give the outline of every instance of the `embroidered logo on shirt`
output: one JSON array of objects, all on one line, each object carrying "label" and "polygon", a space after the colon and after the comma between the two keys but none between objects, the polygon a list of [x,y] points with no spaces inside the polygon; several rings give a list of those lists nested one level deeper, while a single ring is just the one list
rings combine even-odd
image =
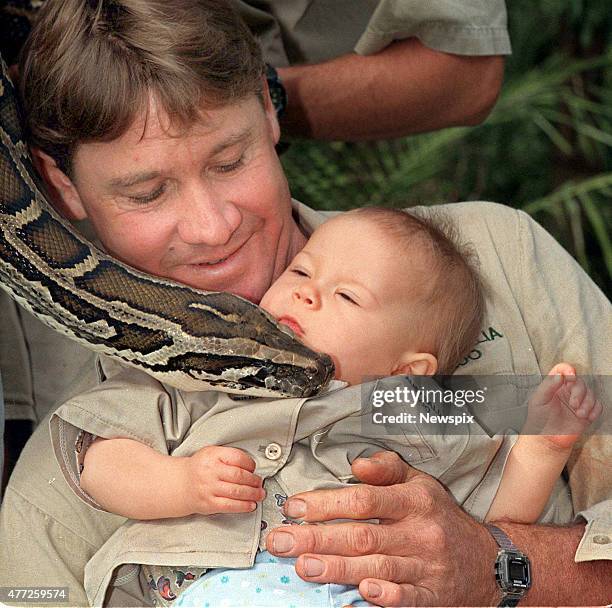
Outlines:
[{"label": "embroidered logo on shirt", "polygon": [[[478,345],[494,341],[500,338],[504,338],[504,335],[491,326],[487,329],[481,331],[480,338],[477,343]],[[475,361],[479,359],[483,356],[483,351],[481,348],[475,347],[463,360],[458,366],[459,367],[466,365],[471,361]]]}]

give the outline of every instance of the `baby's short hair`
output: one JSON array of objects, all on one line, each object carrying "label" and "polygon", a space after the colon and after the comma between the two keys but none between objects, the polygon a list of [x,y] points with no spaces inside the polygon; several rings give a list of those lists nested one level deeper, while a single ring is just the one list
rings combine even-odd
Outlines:
[{"label": "baby's short hair", "polygon": [[411,264],[420,264],[422,271],[414,286],[414,297],[410,307],[411,338],[420,352],[428,352],[436,356],[438,361],[438,374],[451,374],[473,348],[481,331],[485,306],[483,282],[478,271],[478,259],[471,246],[460,241],[456,228],[447,216],[431,207],[422,209],[427,215],[396,209],[377,207],[364,207],[348,212],[371,220],[392,238],[398,240],[398,255],[405,251]]}]

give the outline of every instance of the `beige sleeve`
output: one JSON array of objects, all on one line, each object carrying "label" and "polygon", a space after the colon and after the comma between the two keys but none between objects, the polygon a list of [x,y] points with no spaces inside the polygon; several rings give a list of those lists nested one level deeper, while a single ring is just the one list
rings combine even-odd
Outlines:
[{"label": "beige sleeve", "polygon": [[137,370],[125,368],[111,378],[104,381],[94,388],[71,399],[56,410],[49,421],[53,449],[63,475],[70,488],[85,502],[96,509],[101,508],[80,488],[80,475],[83,458],[92,436],[106,438],[124,437],[138,441],[163,454],[168,454],[181,443],[192,423],[192,417],[178,391],[166,387],[146,374]]},{"label": "beige sleeve", "polygon": [[577,514],[577,518],[579,517],[587,521],[585,534],[583,536],[576,555],[576,561],[586,561],[606,559],[607,560],[612,560],[612,500],[607,500],[599,503],[588,509]]},{"label": "beige sleeve", "polygon": [[[519,212],[521,243],[520,260],[512,267],[517,274],[514,285],[520,285],[520,291],[516,294],[542,374],[546,374],[555,363],[565,361],[575,366],[579,374],[592,383],[604,408],[602,415],[577,444],[568,463],[569,481],[575,510],[593,514],[576,556],[577,561],[594,559],[590,550],[598,544],[592,542],[602,524],[610,527],[610,502],[612,492],[612,305],[571,256],[540,226],[526,214]],[[599,507],[593,508],[597,503],[608,504],[607,511]]]},{"label": "beige sleeve", "polygon": [[425,2],[418,0],[381,0],[371,18],[365,31],[355,46],[355,52],[366,55],[378,52],[396,40],[412,37],[416,37],[425,45],[435,50],[462,55],[493,55],[510,54],[511,48],[507,27],[507,18],[504,0],[429,0]]}]

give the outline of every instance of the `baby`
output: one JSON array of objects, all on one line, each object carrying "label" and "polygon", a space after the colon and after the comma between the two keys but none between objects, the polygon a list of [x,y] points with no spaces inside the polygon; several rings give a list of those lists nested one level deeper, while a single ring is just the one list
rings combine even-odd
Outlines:
[{"label": "baby", "polygon": [[[264,296],[260,304],[310,348],[330,354],[335,364],[337,378],[353,386],[372,376],[451,374],[476,341],[482,325],[484,304],[481,282],[466,253],[436,224],[397,210],[369,208],[348,212],[323,224]],[[135,441],[122,439],[97,439],[86,452],[80,486],[107,510],[135,519],[158,519],[200,514],[252,512],[266,494],[252,458],[234,447],[206,446],[185,459],[162,455]],[[576,440],[602,408],[569,364],[561,363],[555,366],[530,399],[527,426],[552,429],[547,435],[521,435],[512,450],[486,520],[537,521]],[[259,552],[253,569],[233,571],[241,574],[241,584],[226,585],[230,577],[213,568],[179,597],[177,605],[228,605],[277,605],[269,584],[262,596],[249,595],[266,585],[251,586],[249,577],[267,578],[271,568],[279,579],[282,567],[292,570],[291,560],[272,559],[266,552]],[[174,481],[176,490],[152,498],[143,472],[151,468],[154,457],[156,475]],[[296,605],[313,605],[322,586],[297,580],[294,591]],[[364,605],[355,589],[332,584],[324,596],[336,594],[338,604]],[[118,492],[116,462],[130,463],[121,467],[122,491]],[[279,605],[291,605],[293,596],[282,595]],[[151,586],[158,591],[159,580],[151,577]],[[166,592],[165,600],[175,599]]]},{"label": "baby", "polygon": [[[457,247],[451,226],[442,228],[402,211],[380,208],[362,208],[345,214],[321,226],[261,300],[261,307],[267,310],[281,323],[288,325],[305,344],[332,357],[337,378],[356,385],[368,376],[451,374],[478,339],[484,312],[483,289],[468,252]],[[566,462],[573,445],[587,425],[598,417],[603,409],[582,380],[576,379],[574,368],[565,362],[556,364],[530,399],[527,421],[507,463],[498,492],[486,518],[490,521],[505,518],[526,523],[537,521]],[[551,434],[541,433],[548,423]]]}]

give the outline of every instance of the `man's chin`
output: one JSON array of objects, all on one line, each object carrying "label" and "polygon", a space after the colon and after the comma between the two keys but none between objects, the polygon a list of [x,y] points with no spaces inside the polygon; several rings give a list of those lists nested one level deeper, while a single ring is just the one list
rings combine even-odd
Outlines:
[{"label": "man's chin", "polygon": [[248,285],[240,284],[236,285],[231,283],[212,283],[209,281],[199,280],[193,277],[186,277],[183,274],[170,278],[174,281],[188,286],[201,291],[210,292],[221,292],[230,293],[257,304],[260,302],[267,288],[253,285]]}]

